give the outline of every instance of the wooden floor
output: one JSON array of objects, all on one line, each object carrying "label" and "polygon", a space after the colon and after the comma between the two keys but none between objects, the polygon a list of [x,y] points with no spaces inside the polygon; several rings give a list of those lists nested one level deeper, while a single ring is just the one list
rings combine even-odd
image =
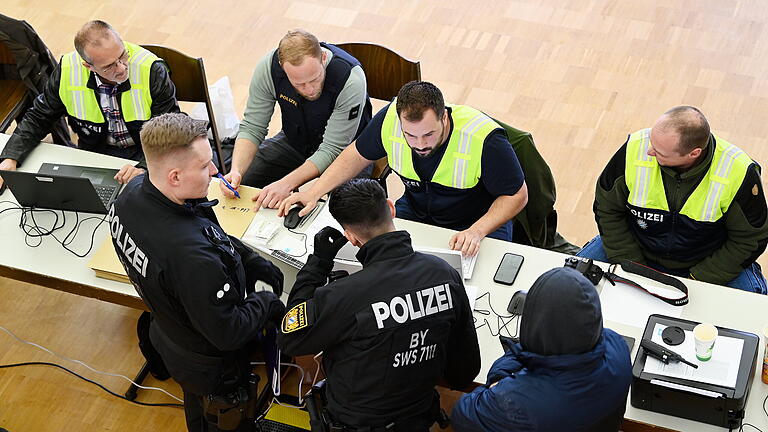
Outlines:
[{"label": "wooden floor", "polygon": [[[595,181],[605,163],[633,130],[650,126],[665,109],[685,103],[702,108],[716,133],[743,148],[764,167],[768,159],[766,109],[768,102],[768,3],[763,0],[692,0],[672,2],[659,0],[489,0],[478,2],[451,0],[420,0],[250,1],[232,2],[180,0],[118,2],[97,0],[3,0],[0,13],[30,22],[57,57],[73,49],[73,35],[87,19],[100,18],[113,24],[129,42],[169,45],[191,55],[203,57],[210,83],[224,76],[230,77],[237,111],[242,112],[253,67],[262,54],[273,48],[288,28],[303,27],[328,42],[367,41],[382,44],[421,62],[423,78],[440,86],[449,102],[470,104],[519,128],[532,132],[539,149],[551,166],[557,182],[561,234],[581,245],[597,233],[591,209]],[[130,374],[141,364],[133,329],[137,311],[3,280],[0,284],[0,323],[18,334],[109,371]],[[183,414],[175,409],[135,407],[104,395],[97,389],[50,368],[30,367],[0,371],[0,425],[15,431],[104,430],[183,430]],[[16,342],[0,331],[0,363],[53,358]],[[124,386],[119,381],[89,375],[120,391]]]}]

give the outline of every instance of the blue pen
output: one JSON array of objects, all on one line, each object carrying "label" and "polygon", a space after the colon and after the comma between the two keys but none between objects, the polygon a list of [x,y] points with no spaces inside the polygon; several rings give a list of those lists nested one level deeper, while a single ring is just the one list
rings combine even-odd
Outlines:
[{"label": "blue pen", "polygon": [[237,198],[241,198],[240,194],[238,192],[221,174],[222,173],[217,173],[216,176],[217,177],[221,180],[226,187],[232,191]]}]

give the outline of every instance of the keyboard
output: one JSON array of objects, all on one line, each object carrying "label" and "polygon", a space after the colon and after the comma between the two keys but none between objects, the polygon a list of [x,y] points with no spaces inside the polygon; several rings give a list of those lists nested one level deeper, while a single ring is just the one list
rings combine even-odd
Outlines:
[{"label": "keyboard", "polygon": [[466,257],[462,256],[462,274],[464,279],[471,279],[477,259],[478,254],[472,257]]},{"label": "keyboard", "polygon": [[273,250],[270,255],[300,270],[304,265],[304,263],[295,257],[288,254],[280,250]]},{"label": "keyboard", "polygon": [[96,190],[97,194],[104,205],[105,208],[109,208],[110,201],[117,187],[111,186],[98,186],[94,185],[94,189]]},{"label": "keyboard", "polygon": [[263,419],[257,422],[256,429],[262,432],[307,432],[307,429],[305,429],[271,420],[267,419]]}]

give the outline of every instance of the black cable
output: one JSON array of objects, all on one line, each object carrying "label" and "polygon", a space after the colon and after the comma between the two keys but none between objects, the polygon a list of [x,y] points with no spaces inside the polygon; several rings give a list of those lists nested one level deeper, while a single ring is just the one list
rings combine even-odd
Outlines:
[{"label": "black cable", "polygon": [[[90,216],[81,220],[79,213],[75,210],[75,224],[64,237],[63,239],[59,239],[54,233],[66,226],[66,212],[61,210],[61,218],[57,210],[47,209],[40,209],[25,207],[19,205],[11,201],[0,201],[0,204],[7,203],[13,206],[0,210],[0,214],[10,210],[21,210],[21,214],[19,223],[19,227],[25,234],[25,244],[30,247],[34,248],[39,247],[42,243],[43,237],[50,236],[66,250],[76,256],[82,258],[86,256],[92,251],[94,244],[96,231],[106,219],[107,215],[101,217],[97,216]],[[82,254],[75,251],[69,247],[74,241],[81,228],[82,224],[91,220],[98,220],[99,222],[94,228],[92,232],[88,249]],[[40,225],[35,218],[35,212],[52,214],[54,217],[52,228],[48,228]],[[33,239],[37,240],[35,243]]]},{"label": "black cable", "polygon": [[763,432],[763,431],[754,425],[747,423],[742,423],[741,427],[739,428],[739,432],[743,432],[744,428],[744,426],[749,426],[753,428],[758,431]]},{"label": "black cable", "polygon": [[[498,329],[496,332],[492,329],[489,320],[483,317],[483,323],[475,327],[476,330],[486,326],[493,337],[501,335],[503,330],[506,330],[508,337],[517,337],[517,327],[514,336],[508,327],[517,318],[519,324],[519,315],[514,314],[510,315],[503,315],[496,312],[492,305],[490,292],[487,292],[476,298],[475,305],[481,299],[487,296],[490,310],[481,309],[475,306],[474,312],[484,315],[494,315],[496,318],[496,326]],[[477,318],[473,316],[473,321],[476,325],[478,321]]]},{"label": "black cable", "polygon": [[288,232],[302,236],[302,240],[304,248],[304,252],[302,254],[296,255],[290,254],[286,252],[284,252],[286,255],[297,258],[301,258],[302,257],[308,253],[307,240],[307,234],[305,233],[298,232],[288,228],[286,228]]},{"label": "black cable", "polygon": [[97,382],[87,378],[65,367],[55,363],[47,362],[21,362],[23,363],[8,364],[0,365],[0,369],[24,366],[37,365],[41,365],[52,366],[63,370],[87,382],[95,385],[111,395],[116,397],[141,406],[172,407],[179,408],[183,408],[183,404],[173,403],[150,403],[127,399],[125,396],[116,393],[110,390],[103,385]]}]

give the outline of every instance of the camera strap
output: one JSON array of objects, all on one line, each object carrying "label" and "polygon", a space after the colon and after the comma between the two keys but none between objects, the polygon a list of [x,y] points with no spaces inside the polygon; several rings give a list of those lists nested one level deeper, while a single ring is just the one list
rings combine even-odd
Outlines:
[{"label": "camera strap", "polygon": [[688,288],[682,281],[678,279],[641,264],[627,260],[621,260],[621,268],[626,272],[640,275],[666,285],[672,286],[682,292],[684,296],[677,298],[671,298],[652,292],[635,282],[615,274],[616,264],[611,265],[608,270],[604,275],[612,285],[620,283],[638,288],[659,299],[673,306],[683,306],[689,302],[688,292]]}]

